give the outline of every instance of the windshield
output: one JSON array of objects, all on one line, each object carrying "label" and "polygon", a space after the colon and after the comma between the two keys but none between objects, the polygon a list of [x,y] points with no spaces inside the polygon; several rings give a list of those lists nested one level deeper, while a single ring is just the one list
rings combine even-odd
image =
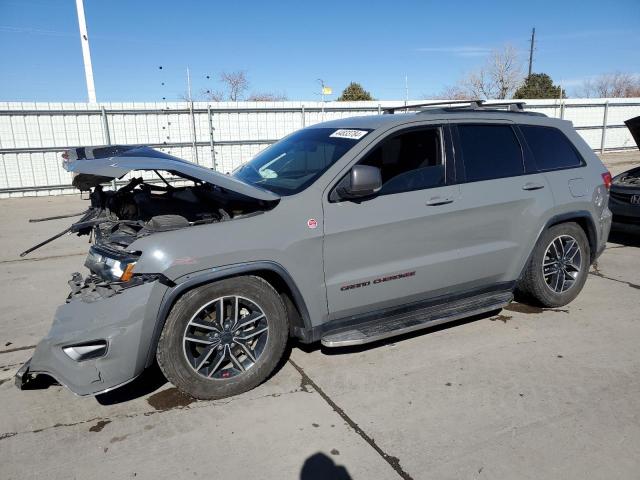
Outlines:
[{"label": "windshield", "polygon": [[357,129],[313,128],[298,131],[274,144],[257,155],[254,159],[240,167],[233,176],[247,183],[264,188],[280,195],[290,195],[300,192],[309,186],[325,171],[363,138],[370,130]]}]

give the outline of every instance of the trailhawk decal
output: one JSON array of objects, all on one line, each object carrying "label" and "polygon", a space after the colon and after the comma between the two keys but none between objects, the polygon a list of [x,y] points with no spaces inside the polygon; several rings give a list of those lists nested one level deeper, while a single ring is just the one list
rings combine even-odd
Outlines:
[{"label": "trailhawk decal", "polygon": [[339,290],[344,291],[351,290],[364,287],[367,287],[371,285],[375,285],[394,280],[415,276],[416,271],[411,271],[392,275],[380,277],[375,279],[353,284],[341,286]]},{"label": "trailhawk decal", "polygon": [[369,132],[365,130],[347,129],[338,129],[330,135],[330,137],[339,138],[345,138],[349,139],[358,140],[364,137]]}]

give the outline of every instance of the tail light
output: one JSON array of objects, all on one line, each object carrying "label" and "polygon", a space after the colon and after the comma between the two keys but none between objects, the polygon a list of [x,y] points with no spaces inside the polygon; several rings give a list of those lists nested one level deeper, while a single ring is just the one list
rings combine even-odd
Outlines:
[{"label": "tail light", "polygon": [[602,173],[602,175],[603,183],[606,189],[609,190],[611,186],[612,182],[612,178],[611,173],[607,171],[608,172]]}]

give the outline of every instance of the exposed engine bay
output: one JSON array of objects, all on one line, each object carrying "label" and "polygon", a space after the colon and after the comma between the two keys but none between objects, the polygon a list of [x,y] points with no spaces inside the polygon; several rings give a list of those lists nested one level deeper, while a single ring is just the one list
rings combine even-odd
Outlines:
[{"label": "exposed engine bay", "polygon": [[613,181],[615,185],[629,186],[636,187],[640,187],[640,168],[634,168],[623,173],[615,177]]},{"label": "exposed engine bay", "polygon": [[192,186],[174,187],[168,182],[164,185],[148,183],[139,177],[130,180],[128,184],[115,191],[104,190],[101,185],[94,187],[90,195],[93,225],[78,230],[78,235],[94,233],[96,244],[106,244],[113,248],[127,248],[136,238],[159,232],[224,221],[267,209],[265,202],[236,195],[221,188],[207,183],[196,183]]},{"label": "exposed engine bay", "polygon": [[[132,250],[130,246],[137,239],[158,233],[237,219],[272,209],[281,199],[274,193],[205,167],[145,146],[116,145],[111,146],[79,147],[66,150],[63,154],[63,168],[73,174],[72,185],[82,192],[89,192],[90,207],[83,213],[30,220],[36,222],[62,218],[81,217],[65,230],[21,253],[22,257],[66,234],[88,235],[91,244],[85,264],[91,274],[85,278],[76,272],[69,283],[71,290],[70,298],[79,296],[88,301],[112,295],[122,290],[153,279],[133,271],[142,252]],[[147,172],[147,179],[136,175],[120,188],[115,189],[115,182],[131,172]],[[104,188],[110,183],[114,188]]]},{"label": "exposed engine bay", "polygon": [[22,253],[23,256],[67,233],[76,233],[80,235],[90,235],[91,240],[98,246],[114,251],[123,251],[138,238],[156,233],[230,220],[257,213],[272,208],[274,204],[235,193],[213,184],[196,182],[189,186],[173,186],[158,173],[159,177],[165,181],[164,185],[149,182],[140,177],[132,178],[127,184],[116,190],[105,190],[101,184],[92,188],[89,195],[90,205],[89,209],[81,214],[81,218],[64,231]]}]

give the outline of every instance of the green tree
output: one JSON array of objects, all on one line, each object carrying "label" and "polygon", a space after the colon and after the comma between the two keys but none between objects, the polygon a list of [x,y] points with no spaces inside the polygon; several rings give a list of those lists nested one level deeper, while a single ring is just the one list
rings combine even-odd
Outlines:
[{"label": "green tree", "polygon": [[337,100],[340,101],[361,101],[374,100],[370,93],[363,88],[360,84],[355,82],[351,82],[343,91],[341,95]]},{"label": "green tree", "polygon": [[[550,76],[544,73],[533,73],[527,77],[522,85],[515,91],[513,98],[518,99],[549,99],[560,98],[561,94],[561,86],[555,86]],[[564,90],[562,93],[562,98],[566,98]]]}]

